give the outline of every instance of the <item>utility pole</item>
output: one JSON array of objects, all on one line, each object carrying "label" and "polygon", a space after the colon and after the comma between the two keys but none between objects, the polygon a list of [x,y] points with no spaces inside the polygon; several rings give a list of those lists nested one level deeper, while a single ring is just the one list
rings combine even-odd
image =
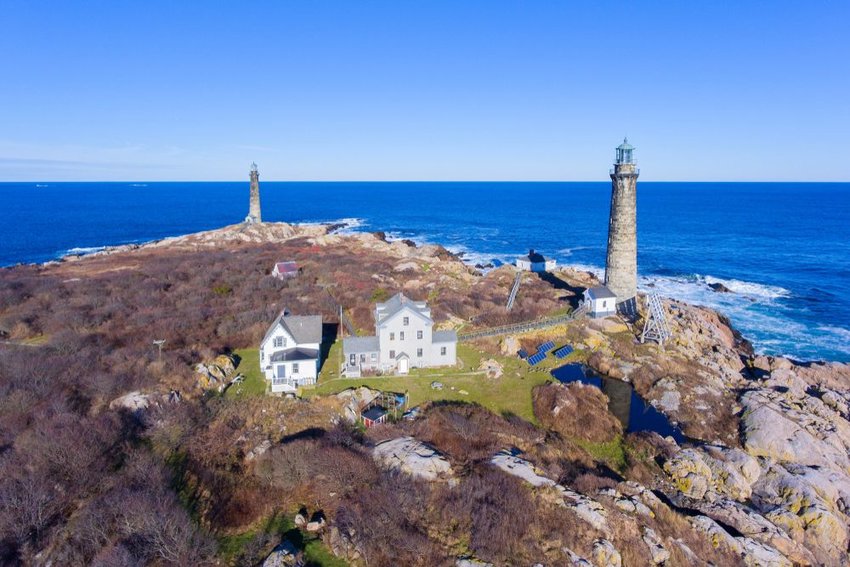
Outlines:
[{"label": "utility pole", "polygon": [[154,340],[152,343],[158,347],[158,359],[161,363],[161,360],[162,348],[166,341],[167,340],[162,339],[158,340]]}]

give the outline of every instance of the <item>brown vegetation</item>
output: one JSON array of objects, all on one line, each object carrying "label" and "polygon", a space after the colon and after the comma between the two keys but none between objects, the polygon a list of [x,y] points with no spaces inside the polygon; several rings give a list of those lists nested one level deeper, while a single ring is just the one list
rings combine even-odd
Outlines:
[{"label": "brown vegetation", "polygon": [[535,415],[541,424],[566,438],[598,443],[611,441],[622,433],[622,424],[607,409],[608,400],[606,395],[597,388],[579,383],[565,384],[548,384],[536,387],[532,393]]}]

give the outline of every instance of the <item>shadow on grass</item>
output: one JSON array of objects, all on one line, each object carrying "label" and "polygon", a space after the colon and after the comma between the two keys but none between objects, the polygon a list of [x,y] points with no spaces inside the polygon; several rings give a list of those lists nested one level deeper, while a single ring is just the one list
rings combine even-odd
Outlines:
[{"label": "shadow on grass", "polygon": [[322,328],[322,342],[320,346],[319,365],[319,373],[323,370],[329,356],[331,348],[337,340],[339,325],[335,323],[323,323]]}]

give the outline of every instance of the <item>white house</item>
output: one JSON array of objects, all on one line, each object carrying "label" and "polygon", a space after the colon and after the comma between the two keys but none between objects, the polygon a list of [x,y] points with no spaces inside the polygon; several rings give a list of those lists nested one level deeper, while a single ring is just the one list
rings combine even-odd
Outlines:
[{"label": "white house", "polygon": [[538,272],[544,272],[553,270],[556,265],[556,261],[553,259],[546,259],[544,256],[532,249],[527,255],[517,258],[515,262],[517,269],[525,271]]},{"label": "white house", "polygon": [[455,331],[434,331],[430,310],[425,302],[412,300],[399,293],[386,302],[377,304],[375,310],[376,332],[374,336],[364,337],[351,337],[343,339],[344,371],[346,376],[356,377],[366,370],[407,374],[411,368],[418,368],[456,365],[457,335]]},{"label": "white house", "polygon": [[603,285],[587,289],[584,293],[584,304],[586,307],[589,315],[595,318],[606,317],[616,313],[616,295],[607,287]]},{"label": "white house", "polygon": [[316,383],[320,359],[320,350],[322,339],[322,316],[290,316],[285,310],[269,328],[260,344],[259,357],[260,367],[266,378],[271,384],[271,391],[275,393],[294,393],[299,386]]},{"label": "white house", "polygon": [[271,275],[279,279],[284,279],[298,275],[299,269],[296,262],[292,261],[286,261],[284,262],[277,262],[274,267]]}]

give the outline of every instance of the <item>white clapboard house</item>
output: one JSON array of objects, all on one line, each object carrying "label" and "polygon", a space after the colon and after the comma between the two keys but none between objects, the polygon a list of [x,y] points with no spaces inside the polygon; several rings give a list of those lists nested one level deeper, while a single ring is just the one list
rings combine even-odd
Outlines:
[{"label": "white clapboard house", "polygon": [[316,383],[319,368],[322,337],[322,316],[291,316],[284,310],[269,328],[261,343],[259,353],[260,366],[266,378],[271,384],[271,392],[276,393],[293,393],[300,386]]},{"label": "white clapboard house", "polygon": [[424,301],[414,301],[400,293],[383,303],[377,303],[375,309],[376,335],[366,337],[348,337],[343,340],[343,352],[345,357],[344,372],[347,377],[358,377],[364,372],[375,372],[405,374],[412,368],[451,366],[456,365],[457,335],[454,330],[434,331],[430,310]]}]

